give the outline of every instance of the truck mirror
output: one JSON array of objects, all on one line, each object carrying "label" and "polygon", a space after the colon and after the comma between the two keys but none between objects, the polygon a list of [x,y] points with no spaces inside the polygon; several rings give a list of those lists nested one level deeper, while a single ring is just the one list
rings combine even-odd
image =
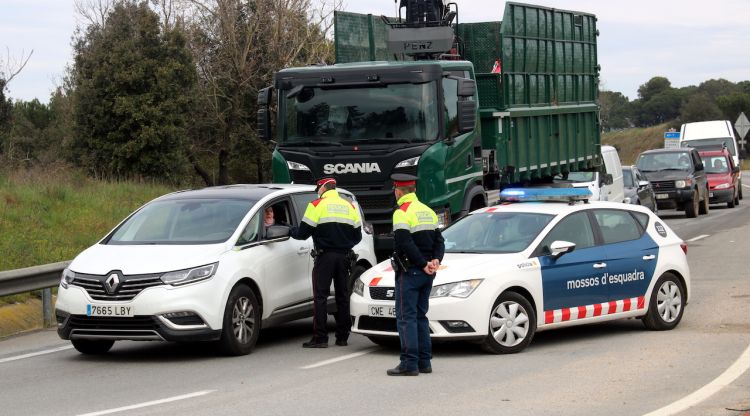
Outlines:
[{"label": "truck mirror", "polygon": [[612,185],[613,183],[613,175],[608,173],[602,175],[602,184],[605,185]]},{"label": "truck mirror", "polygon": [[257,131],[258,138],[264,141],[267,141],[271,139],[271,121],[270,106],[272,98],[272,87],[267,87],[262,89],[258,93]]},{"label": "truck mirror", "polygon": [[474,97],[476,90],[476,84],[474,80],[465,78],[456,78],[458,82],[457,91],[457,97]]},{"label": "truck mirror", "polygon": [[459,134],[467,133],[472,131],[475,129],[476,119],[476,110],[475,101],[468,100],[464,101],[457,101],[458,123],[458,130]]}]

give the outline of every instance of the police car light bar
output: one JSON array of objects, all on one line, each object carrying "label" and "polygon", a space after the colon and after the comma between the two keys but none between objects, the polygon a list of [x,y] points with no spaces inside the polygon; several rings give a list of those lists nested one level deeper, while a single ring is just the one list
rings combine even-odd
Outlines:
[{"label": "police car light bar", "polygon": [[564,202],[571,203],[581,201],[587,201],[592,197],[592,193],[588,189],[582,188],[508,188],[500,192],[500,198],[501,202]]}]

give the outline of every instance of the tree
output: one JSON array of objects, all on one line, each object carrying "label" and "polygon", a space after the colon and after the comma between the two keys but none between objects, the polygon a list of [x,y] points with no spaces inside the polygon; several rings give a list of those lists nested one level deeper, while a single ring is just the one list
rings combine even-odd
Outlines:
[{"label": "tree", "polygon": [[602,128],[606,131],[625,128],[630,126],[629,115],[630,108],[628,98],[619,92],[607,91],[602,90],[599,95],[599,99],[601,119]]},{"label": "tree", "polygon": [[33,54],[33,50],[27,55],[22,53],[20,59],[15,59],[11,56],[10,52],[7,48],[4,60],[0,58],[0,155],[6,153],[5,149],[12,125],[12,119],[13,101],[5,96],[5,92],[13,78],[19,74],[26,65]]},{"label": "tree", "polygon": [[638,88],[638,93],[639,97],[643,102],[647,102],[657,95],[668,90],[672,89],[671,83],[668,79],[664,77],[657,76],[652,78],[647,82]]},{"label": "tree", "polygon": [[90,24],[74,43],[75,54],[72,74],[75,136],[71,146],[73,160],[95,174],[109,177],[138,176],[165,179],[175,182],[182,181],[186,163],[184,138],[186,134],[196,76],[193,62],[181,29],[161,30],[158,15],[149,8],[147,3],[130,0],[116,2],[102,24]]},{"label": "tree", "polygon": [[686,123],[722,119],[722,111],[713,99],[708,95],[704,93],[699,93],[689,97],[682,106],[680,112],[680,123]]},{"label": "tree", "polygon": [[750,117],[750,92],[744,93],[737,92],[735,93],[717,98],[717,104],[721,111],[722,116],[718,118],[730,120],[733,124],[742,111],[748,117]]},{"label": "tree", "polygon": [[724,79],[711,79],[699,84],[698,89],[701,93],[705,94],[709,99],[713,101],[722,96],[728,95],[736,91],[737,87],[736,84]]},{"label": "tree", "polygon": [[264,182],[267,175],[270,155],[265,144],[258,141],[255,130],[258,90],[272,84],[273,73],[285,67],[333,60],[331,43],[325,36],[331,26],[329,15],[325,11],[311,12],[310,0],[189,0],[190,9],[182,11],[189,24],[192,50],[198,66],[198,101],[190,133],[192,141],[189,157],[196,171],[208,185],[225,184],[239,180],[245,182]]}]

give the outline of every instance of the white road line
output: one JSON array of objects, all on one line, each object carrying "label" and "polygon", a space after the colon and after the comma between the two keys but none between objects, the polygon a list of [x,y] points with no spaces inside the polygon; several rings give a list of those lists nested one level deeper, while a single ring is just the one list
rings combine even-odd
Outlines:
[{"label": "white road line", "polygon": [[4,358],[0,359],[0,364],[13,361],[29,358],[37,356],[49,354],[73,348],[72,344],[60,347],[26,354]]},{"label": "white road line", "polygon": [[331,364],[350,359],[358,357],[372,352],[378,350],[378,348],[370,348],[365,350],[339,357],[323,361],[299,368],[303,369],[310,369],[319,367]]},{"label": "white road line", "polygon": [[744,352],[732,365],[719,376],[711,382],[693,393],[673,403],[655,411],[649,413],[643,416],[666,416],[676,414],[693,406],[708,398],[723,388],[729,385],[742,374],[750,368],[750,345]]},{"label": "white road line", "polygon": [[188,399],[209,394],[214,392],[217,390],[206,390],[162,399],[116,408],[95,412],[78,415],[79,416],[96,416],[109,414],[129,410],[137,409],[182,400]]},{"label": "white road line", "polygon": [[746,185],[744,184],[741,186],[750,188],[750,185]]},{"label": "white road line", "polygon": [[691,239],[687,240],[689,242],[693,242],[709,237],[709,235],[700,235]]}]

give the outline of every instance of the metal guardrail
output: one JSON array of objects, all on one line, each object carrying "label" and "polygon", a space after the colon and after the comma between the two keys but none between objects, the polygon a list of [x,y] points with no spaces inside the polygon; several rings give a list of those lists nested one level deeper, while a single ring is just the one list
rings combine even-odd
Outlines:
[{"label": "metal guardrail", "polygon": [[0,296],[10,295],[59,286],[61,272],[70,264],[70,260],[61,262],[7,271],[0,271]]}]

